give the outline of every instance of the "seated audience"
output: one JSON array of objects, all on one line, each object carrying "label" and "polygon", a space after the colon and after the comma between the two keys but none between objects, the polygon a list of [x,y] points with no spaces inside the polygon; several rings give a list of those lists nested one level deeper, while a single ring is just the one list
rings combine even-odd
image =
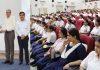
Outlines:
[{"label": "seated audience", "polygon": [[[68,41],[66,38],[66,40],[63,44],[62,48],[60,49],[61,57],[57,58],[59,59],[54,58],[56,59],[52,59],[49,61],[48,62],[46,65],[46,67],[44,66],[43,70],[53,70],[51,69],[55,70],[59,70],[68,69],[73,66],[74,66],[78,67],[83,59],[86,57],[86,50],[85,46],[81,43],[80,44],[80,39],[78,29],[77,31],[74,27],[72,30],[71,28],[68,32]],[[40,61],[40,65],[43,65],[41,63]]]}]

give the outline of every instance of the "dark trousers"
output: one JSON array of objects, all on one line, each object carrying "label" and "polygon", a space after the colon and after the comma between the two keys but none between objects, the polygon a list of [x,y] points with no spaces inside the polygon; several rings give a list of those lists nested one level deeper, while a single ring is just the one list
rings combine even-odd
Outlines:
[{"label": "dark trousers", "polygon": [[5,40],[5,47],[6,51],[5,49],[6,53],[6,60],[9,61],[13,61],[14,59],[14,43],[15,35],[14,31],[6,31],[5,34],[4,38]]},{"label": "dark trousers", "polygon": [[20,36],[16,37],[18,38],[19,50],[19,61],[22,62],[23,62],[23,49],[25,53],[25,57],[26,63],[29,63],[29,57],[28,44],[29,37],[27,36],[22,40]]}]

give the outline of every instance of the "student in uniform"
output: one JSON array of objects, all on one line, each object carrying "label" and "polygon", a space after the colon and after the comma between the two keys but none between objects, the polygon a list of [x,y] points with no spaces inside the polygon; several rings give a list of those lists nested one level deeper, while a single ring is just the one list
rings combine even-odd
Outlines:
[{"label": "student in uniform", "polygon": [[31,21],[30,19],[31,23],[30,26],[31,30],[34,30],[35,28],[36,23],[36,19],[32,18],[31,17]]},{"label": "student in uniform", "polygon": [[39,34],[31,37],[31,43],[32,43],[38,40],[43,36],[44,32],[45,32],[44,27],[48,25],[44,22],[42,22],[40,27],[39,28]]},{"label": "student in uniform", "polygon": [[83,16],[81,13],[79,20],[84,21]]},{"label": "student in uniform", "polygon": [[80,36],[78,30],[77,30],[74,28],[73,28],[69,30],[68,33],[68,40],[65,41],[61,49],[61,57],[57,60],[55,61],[51,60],[46,66],[46,68],[45,66],[43,70],[53,70],[51,69],[56,70],[63,70],[71,68],[69,67],[74,67],[75,65],[75,67],[79,66],[81,62],[86,56],[86,50],[85,46],[81,43],[80,42]]},{"label": "student in uniform", "polygon": [[[41,41],[45,40],[46,39],[48,34],[47,29],[48,28],[47,24],[43,24],[43,33],[41,37],[42,38],[37,38],[36,36],[32,37],[31,38],[31,48],[33,49],[30,50],[34,51],[33,48],[37,46],[37,45],[41,45]],[[31,58],[34,58],[33,52],[31,55]]]},{"label": "student in uniform", "polygon": [[[37,45],[41,45],[42,44],[42,41],[46,40],[47,37],[48,37],[48,34],[49,32],[47,32],[48,26],[46,25],[43,28],[44,28],[43,34],[41,38],[34,42],[32,42],[31,46],[32,46],[32,48],[35,48]],[[35,40],[33,39],[33,40]],[[34,37],[33,37],[34,38]]]},{"label": "student in uniform", "polygon": [[55,24],[58,28],[59,24],[58,17],[55,17],[56,21]]},{"label": "student in uniform", "polygon": [[100,70],[100,37],[98,37],[95,42],[95,51],[90,52],[90,53],[82,62],[80,66],[80,70]]},{"label": "student in uniform", "polygon": [[85,21],[84,24],[80,29],[80,33],[85,34],[89,34],[90,30],[90,25],[89,27],[90,22],[87,20],[83,20]]},{"label": "student in uniform", "polygon": [[37,18],[37,21],[34,27],[35,27],[34,30],[31,31],[31,32],[34,36],[39,34],[39,30],[40,24],[41,23]]},{"label": "student in uniform", "polygon": [[[55,30],[53,26],[51,24],[48,28],[47,32],[48,32],[47,38],[46,39],[42,41],[42,43],[36,46],[36,44],[33,49],[34,51],[33,52],[35,55],[40,53],[42,51],[43,51],[43,50],[42,46],[46,45],[50,45],[54,44],[54,43],[56,40],[57,39],[56,34],[54,30]],[[39,51],[40,49],[41,51]],[[49,47],[48,46],[48,48],[49,48]]]},{"label": "student in uniform", "polygon": [[100,18],[99,18],[97,19],[96,20],[95,27],[92,29],[91,34],[92,37],[96,37],[100,36]]},{"label": "student in uniform", "polygon": [[[50,55],[51,50],[54,50],[53,54],[54,53],[54,56],[53,57],[56,57],[56,55],[57,53],[60,53],[60,50],[65,40],[66,40],[66,37],[67,37],[67,30],[63,27],[61,27],[59,32],[59,38],[56,40],[56,42],[54,43],[47,52],[43,52],[43,53],[41,53],[35,56],[35,61],[33,62],[34,65],[33,66],[35,66],[36,64],[43,63],[43,60],[45,62],[46,65],[46,62],[48,62],[47,59],[51,57],[48,57]],[[59,55],[60,55],[60,54]],[[49,59],[50,60],[50,59]],[[45,61],[46,60],[46,61]],[[43,64],[44,65],[44,64]]]},{"label": "student in uniform", "polygon": [[75,28],[75,26],[71,19],[69,17],[68,22],[65,27],[68,31],[69,30],[72,28]]},{"label": "student in uniform", "polygon": [[20,12],[19,15],[20,20],[17,22],[16,27],[16,31],[18,36],[17,36],[19,47],[19,64],[20,66],[23,62],[23,49],[25,51],[25,55],[26,65],[30,64],[29,63],[29,57],[28,46],[28,42],[29,38],[28,35],[30,31],[30,28],[29,23],[26,19],[25,21],[25,13],[24,12]]},{"label": "student in uniform", "polygon": [[58,17],[58,27],[64,27],[64,20],[63,22],[62,17]]},{"label": "student in uniform", "polygon": [[35,29],[36,23],[36,19],[33,18],[29,21],[31,21],[30,28],[30,43],[32,44],[34,40],[34,36],[35,36],[32,31]]}]

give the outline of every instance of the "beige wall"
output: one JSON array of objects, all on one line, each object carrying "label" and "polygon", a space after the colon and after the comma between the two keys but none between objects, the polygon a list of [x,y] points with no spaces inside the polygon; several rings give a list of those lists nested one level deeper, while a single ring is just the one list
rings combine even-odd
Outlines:
[{"label": "beige wall", "polygon": [[[16,17],[16,21],[18,18],[18,14],[21,9],[21,0],[0,0],[0,24],[3,24],[4,22],[5,10],[7,9],[11,9],[12,10],[12,14]],[[0,33],[0,52],[4,51],[3,52],[5,51],[4,35],[4,33]],[[15,50],[19,50],[18,49],[17,39],[15,37]]]}]

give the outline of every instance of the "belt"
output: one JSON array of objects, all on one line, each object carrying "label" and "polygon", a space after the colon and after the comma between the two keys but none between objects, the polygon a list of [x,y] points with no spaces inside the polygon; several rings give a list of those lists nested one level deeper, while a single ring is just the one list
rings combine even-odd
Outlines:
[{"label": "belt", "polygon": [[8,34],[10,32],[14,32],[14,30],[10,31],[6,31]]},{"label": "belt", "polygon": [[[25,36],[25,37],[29,37],[27,36],[29,35]],[[17,36],[20,37],[21,39],[21,36]]]},{"label": "belt", "polygon": [[49,42],[51,43],[47,43],[47,45],[51,45],[55,43]]}]

